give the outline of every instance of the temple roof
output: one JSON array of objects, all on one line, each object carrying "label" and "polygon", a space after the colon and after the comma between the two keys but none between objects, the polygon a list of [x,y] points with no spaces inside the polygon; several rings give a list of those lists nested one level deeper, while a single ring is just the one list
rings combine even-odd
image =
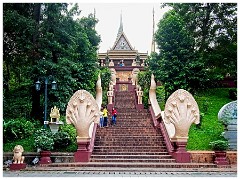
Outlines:
[{"label": "temple roof", "polygon": [[127,38],[125,34],[124,33],[123,31],[117,38],[114,44],[112,49],[110,50],[134,50]]},{"label": "temple roof", "polygon": [[116,40],[111,50],[134,50],[127,38],[123,31],[122,15],[121,13],[120,20],[120,24]]}]

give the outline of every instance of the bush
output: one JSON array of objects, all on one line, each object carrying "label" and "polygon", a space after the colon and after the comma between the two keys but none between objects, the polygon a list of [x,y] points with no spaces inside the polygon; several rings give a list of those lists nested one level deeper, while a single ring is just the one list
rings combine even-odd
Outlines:
[{"label": "bush", "polygon": [[35,129],[35,123],[31,123],[33,122],[27,120],[23,118],[19,118],[17,119],[12,119],[4,120],[3,125],[3,138],[4,142],[8,142],[13,141],[18,139],[22,139],[26,138],[30,136],[34,133]]},{"label": "bush", "polygon": [[43,136],[39,136],[34,139],[34,146],[37,148],[41,148],[39,149],[49,151],[52,150],[54,147],[54,142],[53,138],[45,136],[46,135],[41,135]]},{"label": "bush", "polygon": [[232,100],[237,100],[237,89],[229,89],[229,98]]},{"label": "bush", "polygon": [[34,136],[34,144],[35,148],[40,148],[42,150],[46,150],[48,151],[53,150],[54,147],[54,143],[53,136],[52,132],[47,129],[40,129],[38,130],[37,130]]},{"label": "bush", "polygon": [[227,141],[223,140],[215,140],[217,141],[213,141],[208,144],[212,147],[212,150],[217,151],[223,151],[227,150],[229,146]]},{"label": "bush", "polygon": [[45,136],[53,138],[53,135],[51,131],[49,130],[51,129],[47,129],[41,128],[43,129],[37,129],[39,130],[35,131],[34,136],[34,138],[36,138],[40,136]]},{"label": "bush", "polygon": [[[59,131],[60,132],[65,132],[69,135],[70,139],[69,145],[66,147],[64,151],[71,152],[75,152],[77,149],[76,134],[77,136],[76,131],[76,130],[74,126],[69,124],[64,124],[66,125],[60,126]],[[63,150],[62,148],[61,151]],[[60,150],[59,148],[58,150]]]},{"label": "bush", "polygon": [[59,131],[61,132],[65,132],[69,135],[71,142],[75,143],[76,141],[76,137],[77,135],[76,130],[73,126],[73,125],[66,124],[62,126],[60,126]]},{"label": "bush", "polygon": [[70,137],[68,134],[69,133],[63,132],[57,132],[53,135],[54,143],[54,148],[57,149],[55,148],[60,148],[68,146],[70,143],[71,142]]}]

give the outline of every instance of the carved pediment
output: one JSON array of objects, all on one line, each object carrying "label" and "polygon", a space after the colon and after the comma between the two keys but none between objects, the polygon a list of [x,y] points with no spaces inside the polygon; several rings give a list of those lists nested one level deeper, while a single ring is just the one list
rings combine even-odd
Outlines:
[{"label": "carved pediment", "polygon": [[133,50],[133,49],[126,36],[122,31],[122,34],[119,35],[112,49],[113,50]]}]

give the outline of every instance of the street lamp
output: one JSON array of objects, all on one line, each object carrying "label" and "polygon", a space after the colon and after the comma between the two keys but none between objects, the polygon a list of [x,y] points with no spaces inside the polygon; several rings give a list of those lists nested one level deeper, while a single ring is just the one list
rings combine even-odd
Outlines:
[{"label": "street lamp", "polygon": [[[44,109],[44,128],[46,128],[47,118],[47,91],[48,81],[48,77],[45,77],[45,96],[44,100],[45,98]],[[39,80],[35,83],[35,87],[37,91],[39,91],[41,87],[41,84]],[[57,84],[55,80],[53,80],[51,84],[53,90],[56,90],[57,88]]]}]

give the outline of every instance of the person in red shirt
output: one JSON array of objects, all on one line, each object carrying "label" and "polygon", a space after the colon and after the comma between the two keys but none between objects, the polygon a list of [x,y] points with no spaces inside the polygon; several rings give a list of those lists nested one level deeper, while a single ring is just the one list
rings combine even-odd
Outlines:
[{"label": "person in red shirt", "polygon": [[116,125],[116,121],[117,113],[116,109],[113,107],[112,110],[112,125]]}]

